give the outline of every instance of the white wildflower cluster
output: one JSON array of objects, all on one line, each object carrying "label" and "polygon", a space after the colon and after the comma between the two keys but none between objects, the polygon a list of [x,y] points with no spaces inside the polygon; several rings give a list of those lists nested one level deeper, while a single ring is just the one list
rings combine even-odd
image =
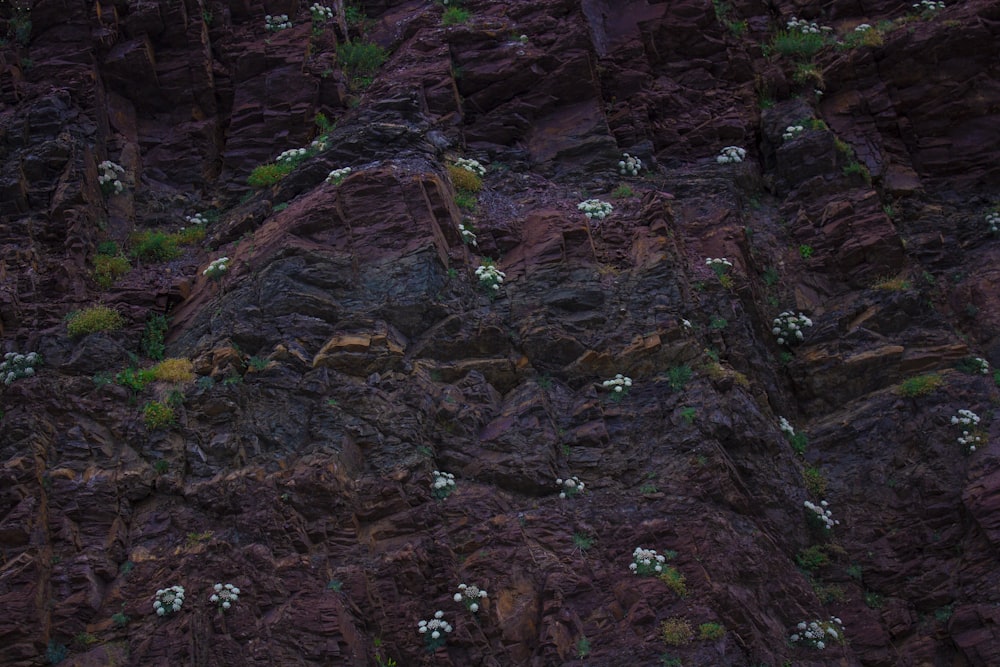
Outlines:
[{"label": "white wildflower cluster", "polygon": [[275,15],[277,16],[265,15],[265,27],[268,32],[277,32],[286,29],[291,28],[292,24],[287,14]]},{"label": "white wildflower cluster", "polygon": [[33,352],[26,354],[22,354],[14,352],[9,352],[4,355],[4,359],[0,366],[0,378],[2,378],[5,385],[10,385],[14,380],[33,376],[35,373],[35,367],[42,364],[41,358],[37,353]]},{"label": "white wildflower cluster", "polygon": [[306,159],[311,154],[308,148],[296,148],[284,151],[276,157],[276,162],[295,165]]},{"label": "white wildflower cluster", "polygon": [[805,645],[818,650],[824,650],[828,645],[844,643],[844,630],[841,620],[837,617],[831,616],[828,621],[814,620],[809,622],[803,621],[797,624],[796,631],[789,638],[791,643]]},{"label": "white wildflower cluster", "polygon": [[975,368],[975,372],[982,374],[989,374],[990,370],[990,366],[988,361],[983,358],[979,357],[974,357],[971,361],[971,365]]},{"label": "white wildflower cluster", "polygon": [[681,325],[682,326],[686,329],[689,330],[693,329],[693,325],[690,320],[682,318],[680,321]]},{"label": "white wildflower cluster", "polygon": [[929,14],[945,9],[945,4],[943,1],[927,0],[921,0],[920,2],[910,5],[919,12]]},{"label": "white wildflower cluster", "polygon": [[477,236],[470,226],[467,226],[463,221],[459,225],[459,232],[464,243],[476,247],[477,245]]},{"label": "white wildflower cluster", "polygon": [[418,632],[425,636],[425,643],[428,649],[432,651],[443,645],[445,641],[444,635],[452,631],[452,627],[447,621],[443,620],[444,612],[438,609],[430,621],[422,620],[418,622]]},{"label": "white wildflower cluster", "polygon": [[329,137],[325,134],[318,137],[310,142],[310,151],[314,153],[317,152],[322,151],[327,149],[329,145]]},{"label": "white wildflower cluster", "polygon": [[454,166],[464,169],[480,177],[484,176],[486,171],[484,166],[481,163],[474,159],[459,158],[454,162]]},{"label": "white wildflower cluster", "polygon": [[839,520],[832,519],[832,511],[828,509],[828,501],[822,500],[818,505],[807,500],[803,504],[806,509],[810,511],[809,519],[826,530],[832,530],[833,527],[840,524]]},{"label": "white wildflower cluster", "polygon": [[484,260],[485,263],[479,266],[474,272],[477,277],[481,286],[485,288],[491,295],[499,291],[501,285],[506,277],[505,273],[501,271],[493,264],[491,260]]},{"label": "white wildflower cluster", "polygon": [[100,173],[98,177],[99,186],[105,195],[116,194],[120,194],[124,191],[125,187],[119,177],[124,174],[124,168],[117,164],[108,160],[101,162],[98,166]]},{"label": "white wildflower cluster", "polygon": [[720,164],[741,163],[745,158],[747,153],[744,148],[736,146],[727,146],[722,149],[716,158],[716,162]]},{"label": "white wildflower cluster", "polygon": [[182,607],[185,592],[182,586],[176,585],[165,589],[161,589],[156,592],[153,608],[156,614],[160,616],[178,612]]},{"label": "white wildflower cluster", "polygon": [[571,497],[583,492],[585,488],[585,484],[578,479],[575,475],[566,479],[558,478],[556,479],[556,483],[560,488],[559,498],[563,499]]},{"label": "white wildflower cluster", "polygon": [[200,226],[208,223],[207,219],[200,213],[196,213],[193,215],[187,216],[186,215],[184,219],[187,223]]},{"label": "white wildflower cluster", "polygon": [[632,386],[633,382],[631,378],[619,373],[613,379],[602,381],[602,387],[609,390],[615,395],[622,396],[627,393]]},{"label": "white wildflower cluster", "polygon": [[805,130],[804,126],[800,125],[788,125],[782,135],[782,139],[785,141],[791,140],[801,135]]},{"label": "white wildflower cluster", "polygon": [[975,452],[978,445],[982,445],[982,438],[978,431],[978,426],[980,422],[980,417],[973,412],[967,409],[960,409],[957,414],[951,418],[951,423],[962,427],[962,434],[957,440],[958,443],[966,447],[969,453]]},{"label": "white wildflower cluster", "polygon": [[665,556],[658,554],[655,550],[638,547],[633,551],[633,561],[629,566],[630,571],[635,575],[648,576],[656,574],[660,574],[663,570],[663,564],[666,560]]},{"label": "white wildflower cluster", "polygon": [[239,601],[240,589],[229,583],[224,584],[216,583],[213,588],[214,592],[210,597],[210,602],[218,604],[221,609],[226,610],[230,609],[232,605]]},{"label": "white wildflower cluster", "polygon": [[624,153],[623,158],[618,164],[620,174],[625,175],[637,176],[643,167],[641,159],[628,153]]},{"label": "white wildflower cluster", "polygon": [[727,270],[733,266],[732,262],[726,258],[706,258],[705,265],[711,269],[718,277],[726,274]]},{"label": "white wildflower cluster", "polygon": [[989,232],[995,234],[1000,232],[1000,212],[995,212],[995,211],[987,214],[985,218]]},{"label": "white wildflower cluster", "polygon": [[805,34],[818,34],[826,32],[831,32],[832,28],[828,26],[821,26],[815,22],[811,22],[804,19],[799,19],[793,16],[786,24],[786,29],[790,32],[799,32]]},{"label": "white wildflower cluster", "polygon": [[861,33],[867,32],[872,29],[871,25],[866,23],[862,23],[855,27],[854,32]]},{"label": "white wildflower cluster", "polygon": [[578,210],[582,210],[587,218],[593,220],[593,219],[602,220],[613,212],[613,207],[610,203],[595,199],[588,199],[578,204]]},{"label": "white wildflower cluster", "polygon": [[795,436],[795,430],[789,422],[785,417],[779,417],[779,428],[787,437],[791,438]]},{"label": "white wildflower cluster", "polygon": [[313,23],[321,23],[333,18],[334,13],[332,9],[317,3],[313,3],[310,7],[310,11]]},{"label": "white wildflower cluster", "polygon": [[813,326],[812,321],[806,316],[800,312],[796,315],[790,311],[784,311],[775,318],[772,323],[772,332],[776,337],[778,345],[790,345],[802,341],[804,337],[803,330],[805,328]]},{"label": "white wildflower cluster", "polygon": [[203,272],[204,275],[213,280],[218,280],[228,271],[230,260],[228,257],[223,257],[212,261],[209,265]]},{"label": "white wildflower cluster", "polygon": [[350,166],[332,170],[328,175],[325,181],[334,185],[338,185],[352,172],[352,168]]},{"label": "white wildflower cluster", "polygon": [[463,583],[458,586],[458,592],[453,596],[454,602],[463,602],[468,610],[474,613],[478,613],[480,606],[480,601],[488,597],[487,591],[479,588],[474,585],[468,586]]},{"label": "white wildflower cluster", "polygon": [[445,499],[455,490],[456,484],[453,474],[436,470],[433,471],[434,479],[431,485],[432,495],[438,499]]}]

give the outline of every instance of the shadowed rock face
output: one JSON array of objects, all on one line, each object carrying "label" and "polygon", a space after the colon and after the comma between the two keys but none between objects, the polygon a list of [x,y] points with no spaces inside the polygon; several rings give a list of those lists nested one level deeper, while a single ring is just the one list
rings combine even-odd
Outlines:
[{"label": "shadowed rock face", "polygon": [[[440,4],[414,0],[367,1],[313,30],[305,3],[153,2],[88,4],[49,0],[0,12],[0,346],[43,355],[35,374],[0,385],[0,665],[383,665],[653,665],[991,665],[1000,664],[997,552],[1000,542],[996,365],[1000,365],[1000,247],[985,218],[1000,201],[1000,2],[973,0],[921,16],[907,3],[552,0],[464,1],[469,20],[444,28]],[[776,52],[772,40],[793,15],[829,26],[841,42],[866,22],[880,33],[853,48],[828,44],[811,60]],[[152,366],[147,321],[166,314],[165,356],[190,359],[197,380],[126,387],[122,370]],[[316,113],[330,119],[325,144],[275,184],[255,190],[245,184],[252,169],[317,138]],[[185,216],[213,210],[219,217],[167,258],[142,253],[138,232],[191,230]],[[124,315],[123,329],[70,338],[63,317],[98,302]],[[346,40],[385,47],[389,56],[368,85],[342,70]],[[816,650],[788,640],[797,622],[840,617],[847,641]],[[808,314],[813,324],[794,348],[776,344],[771,322],[784,310]],[[446,167],[463,156],[488,166],[479,193],[457,193]],[[639,577],[628,570],[637,546],[668,554],[674,578]],[[430,654],[416,624],[440,609],[455,630]],[[131,266],[101,287],[93,272],[112,241]],[[962,408],[980,415],[977,451],[968,454],[952,418]],[[187,591],[181,611],[159,618],[151,606],[157,591],[175,584]],[[97,165],[107,158],[124,167],[122,195],[103,195]],[[489,591],[476,615],[452,599],[462,582]],[[507,276],[498,291],[485,291],[474,273],[487,257]],[[214,583],[239,586],[239,601],[224,613],[210,599]],[[594,197],[614,204],[609,218],[588,222],[576,204]],[[824,500],[839,526],[817,529],[803,503]],[[680,618],[692,625],[693,640],[671,645],[660,626]],[[154,401],[173,406],[174,420],[158,428],[144,417]],[[456,490],[443,501],[434,497],[435,470],[455,474]],[[714,159],[728,144],[747,148],[748,160],[728,166]],[[616,173],[623,151],[643,159],[637,178]],[[560,500],[556,478],[583,480],[585,492]],[[289,14],[293,28],[269,33],[264,15]],[[202,274],[211,260],[231,260],[221,280]],[[733,264],[722,280],[704,262],[723,256]],[[633,380],[617,395],[601,384],[620,373]],[[706,622],[726,627],[720,639],[698,635]],[[342,183],[325,182],[331,169],[352,167]]]}]

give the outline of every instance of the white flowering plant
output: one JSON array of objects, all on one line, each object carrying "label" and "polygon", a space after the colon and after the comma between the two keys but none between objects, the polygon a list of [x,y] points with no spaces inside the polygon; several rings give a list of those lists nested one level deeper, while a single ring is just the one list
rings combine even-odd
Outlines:
[{"label": "white flowering plant", "polygon": [[489,596],[487,591],[474,585],[468,586],[463,583],[458,586],[458,592],[454,594],[453,598],[455,602],[463,602],[468,610],[475,614],[479,611],[481,601]]},{"label": "white flowering plant", "polygon": [[776,342],[780,345],[791,345],[800,342],[804,339],[803,329],[814,326],[812,322],[808,317],[801,313],[795,314],[791,311],[784,311],[775,318],[772,323],[772,333],[776,338]]},{"label": "white flowering plant", "polygon": [[968,453],[972,453],[976,451],[978,447],[982,445],[982,435],[979,428],[980,418],[977,414],[967,409],[960,409],[955,416],[951,417],[951,423],[959,426],[962,430],[962,434],[957,438],[957,442],[965,447]]},{"label": "white flowering plant", "polygon": [[348,166],[332,170],[328,175],[325,182],[335,185],[341,184],[352,171],[352,167]]},{"label": "white flowering plant", "polygon": [[459,158],[454,162],[454,166],[464,169],[480,177],[485,176],[486,170],[484,166],[475,159]]},{"label": "white flowering plant", "polygon": [[440,610],[436,611],[431,620],[422,620],[418,622],[418,632],[424,636],[425,644],[428,651],[434,651],[446,642],[446,634],[452,632],[452,627],[448,622],[444,620],[444,612]]},{"label": "white flowering plant", "polygon": [[794,139],[804,133],[805,129],[803,125],[788,125],[782,135],[782,139],[785,141],[789,141]]},{"label": "white flowering plant", "polygon": [[292,24],[287,14],[283,14],[279,15],[265,15],[265,27],[268,32],[276,32],[293,27]]},{"label": "white flowering plant", "polygon": [[722,278],[733,265],[731,261],[726,258],[706,258],[705,265],[711,269],[715,273],[717,277]]},{"label": "white flowering plant", "polygon": [[460,222],[459,225],[459,230],[462,240],[466,244],[477,248],[477,236],[471,224],[472,223]]},{"label": "white flowering plant", "polygon": [[213,587],[213,592],[210,598],[210,602],[218,604],[219,608],[224,611],[229,609],[238,602],[239,596],[241,592],[239,588],[229,583],[224,584],[216,583]]},{"label": "white flowering plant", "polygon": [[622,175],[638,176],[643,167],[641,159],[636,156],[632,156],[628,153],[623,153],[622,159],[618,163],[619,173]]},{"label": "white flowering plant", "polygon": [[920,0],[920,2],[914,3],[911,6],[916,12],[923,17],[927,18],[944,9],[946,5],[943,1],[929,0]]},{"label": "white flowering plant", "polygon": [[179,612],[183,604],[185,591],[182,586],[176,585],[165,589],[161,589],[156,592],[153,608],[157,615],[162,616]]},{"label": "white flowering plant", "polygon": [[203,270],[203,275],[212,280],[219,280],[225,275],[229,268],[230,260],[228,257],[223,257],[212,261],[207,268]]},{"label": "white flowering plant", "polygon": [[448,497],[456,489],[456,483],[453,474],[436,470],[432,473],[434,477],[431,486],[432,496],[437,499],[442,500]]},{"label": "white flowering plant", "polygon": [[611,391],[612,400],[619,401],[627,395],[634,382],[631,378],[619,373],[613,378],[602,382],[602,387]]},{"label": "white flowering plant", "polygon": [[746,157],[747,152],[744,148],[736,146],[727,146],[720,150],[719,154],[716,158],[716,162],[720,164],[735,164],[743,162]]},{"label": "white flowering plant", "polygon": [[840,618],[832,616],[827,620],[802,621],[798,623],[794,631],[788,639],[794,645],[806,646],[818,650],[824,650],[827,646],[844,643],[844,629]]},{"label": "white flowering plant", "polygon": [[578,204],[577,208],[584,213],[587,218],[591,220],[602,220],[613,212],[613,207],[610,203],[597,199],[588,199]]},{"label": "white flowering plant", "polygon": [[123,167],[109,160],[104,160],[97,166],[100,171],[98,178],[98,182],[103,194],[106,196],[121,194],[124,190],[125,186],[121,179],[125,171]]},{"label": "white flowering plant", "polygon": [[199,212],[193,215],[185,216],[184,220],[188,223],[193,225],[200,226],[206,225],[208,221],[203,215],[203,214]]},{"label": "white flowering plant", "polygon": [[986,213],[985,219],[989,232],[993,234],[1000,233],[1000,212],[996,211]]},{"label": "white flowering plant", "polygon": [[828,26],[822,26],[815,22],[808,21],[804,19],[799,19],[793,16],[786,22],[786,29],[790,32],[796,32],[804,34],[819,34],[832,32],[832,28]]},{"label": "white flowering plant", "polygon": [[862,23],[855,27],[854,32],[861,33],[867,32],[872,29],[871,25],[867,23]]},{"label": "white flowering plant", "polygon": [[634,575],[641,576],[653,576],[661,574],[663,572],[666,559],[665,555],[658,554],[656,550],[637,547],[633,552],[633,562],[629,565],[629,569]]},{"label": "white flowering plant", "polygon": [[318,30],[323,23],[333,18],[334,13],[332,9],[318,3],[313,3],[310,7],[310,12],[314,30]]},{"label": "white flowering plant", "polygon": [[560,478],[556,478],[556,483],[560,488],[559,498],[561,499],[570,498],[585,491],[585,484],[576,476],[572,476],[566,479]]},{"label": "white flowering plant", "polygon": [[295,166],[299,164],[311,155],[313,153],[307,148],[296,148],[284,151],[276,157],[276,162],[284,165]]},{"label": "white flowering plant", "polygon": [[475,274],[479,281],[480,286],[484,288],[491,297],[495,296],[506,277],[506,274],[498,269],[495,265],[493,260],[489,258],[484,258],[483,263],[475,270]]},{"label": "white flowering plant", "polygon": [[807,500],[802,504],[807,511],[806,516],[809,523],[825,532],[830,531],[836,526],[840,524],[839,520],[835,520],[832,515],[832,510],[828,509],[829,504],[826,500],[822,500],[818,505]]},{"label": "white flowering plant", "polygon": [[0,366],[0,375],[5,385],[9,385],[16,380],[35,375],[35,367],[42,365],[42,360],[41,356],[34,352],[26,354],[22,354],[14,352],[9,352],[4,355],[4,359]]}]

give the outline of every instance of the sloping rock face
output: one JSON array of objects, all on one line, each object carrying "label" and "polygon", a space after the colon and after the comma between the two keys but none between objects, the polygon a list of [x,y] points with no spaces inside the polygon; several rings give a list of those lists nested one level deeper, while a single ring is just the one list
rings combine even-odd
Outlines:
[{"label": "sloping rock face", "polygon": [[[653,2],[649,0],[464,0],[458,10],[422,0],[332,3],[333,19],[312,21],[304,3],[173,1],[75,3],[43,0],[0,7],[0,343],[4,351],[42,355],[33,372],[0,377],[0,664],[5,665],[676,665],[1000,665],[1000,483],[995,406],[1000,398],[1000,244],[986,217],[1000,204],[1000,1],[975,0],[936,10],[899,2]],[[122,328],[70,336],[64,317],[98,303],[119,311]],[[250,188],[250,170],[320,139],[282,179]],[[447,167],[463,156],[486,165],[480,192],[458,191]],[[793,16],[832,28],[813,54],[786,32]],[[777,343],[774,320],[785,310],[812,320],[795,345]],[[190,360],[194,374],[135,381],[162,356]],[[833,617],[844,627],[812,647],[797,624]],[[665,555],[662,577],[629,569],[638,547]],[[184,586],[182,609],[159,617],[152,606],[158,590]],[[417,626],[439,610],[454,629],[435,642]],[[577,204],[594,197],[614,204],[609,218],[587,220]],[[102,191],[102,160],[121,165],[122,193]],[[461,583],[487,590],[475,613],[454,598]],[[217,582],[241,589],[229,610],[209,599]],[[496,290],[478,278],[488,258],[506,275]],[[715,157],[730,144],[747,149],[743,163],[721,164]],[[803,504],[824,501],[836,523],[829,529]],[[119,252],[126,267],[101,281],[96,270]],[[624,151],[644,161],[639,175],[618,172]],[[585,489],[562,499],[558,481],[576,476]],[[264,18],[285,14],[293,27],[269,31]],[[156,254],[154,232],[182,244]],[[212,279],[205,267],[224,256],[229,269]],[[632,383],[621,393],[605,384],[619,373]],[[976,413],[978,425],[955,423],[961,409]],[[352,67],[352,53],[368,55],[370,70]],[[434,484],[443,471],[454,476],[454,489]],[[705,258],[727,258],[717,275]]]}]

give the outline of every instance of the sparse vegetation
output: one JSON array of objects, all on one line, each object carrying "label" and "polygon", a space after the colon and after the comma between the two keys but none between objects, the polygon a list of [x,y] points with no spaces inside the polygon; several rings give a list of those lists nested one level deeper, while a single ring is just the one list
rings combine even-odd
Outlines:
[{"label": "sparse vegetation", "polygon": [[66,323],[69,335],[74,338],[98,332],[105,332],[118,330],[124,326],[124,319],[120,313],[107,306],[97,305],[78,311],[74,311],[67,316]]},{"label": "sparse vegetation", "polygon": [[910,398],[914,398],[928,395],[943,385],[943,381],[939,374],[933,373],[913,377],[903,381],[896,389],[896,393],[901,396]]},{"label": "sparse vegetation", "polygon": [[694,632],[689,621],[685,618],[681,617],[673,617],[664,621],[661,625],[661,636],[664,642],[670,646],[683,646],[688,644],[694,639]]},{"label": "sparse vegetation", "polygon": [[175,383],[185,383],[194,381],[195,377],[193,371],[193,366],[191,361],[185,358],[171,358],[163,361],[156,365],[152,370],[155,379],[159,381]]},{"label": "sparse vegetation", "polygon": [[365,88],[370,85],[375,75],[388,57],[386,51],[380,46],[374,43],[355,40],[340,44],[337,48],[337,58],[347,77],[350,87],[356,90]]},{"label": "sparse vegetation", "polygon": [[721,624],[713,622],[707,622],[709,623],[704,623],[699,626],[699,639],[704,640],[718,640],[725,636],[726,632],[725,627]]},{"label": "sparse vegetation", "polygon": [[143,420],[148,430],[152,431],[164,428],[174,423],[175,419],[175,414],[173,408],[168,404],[157,401],[153,401],[146,404],[143,409]]}]

